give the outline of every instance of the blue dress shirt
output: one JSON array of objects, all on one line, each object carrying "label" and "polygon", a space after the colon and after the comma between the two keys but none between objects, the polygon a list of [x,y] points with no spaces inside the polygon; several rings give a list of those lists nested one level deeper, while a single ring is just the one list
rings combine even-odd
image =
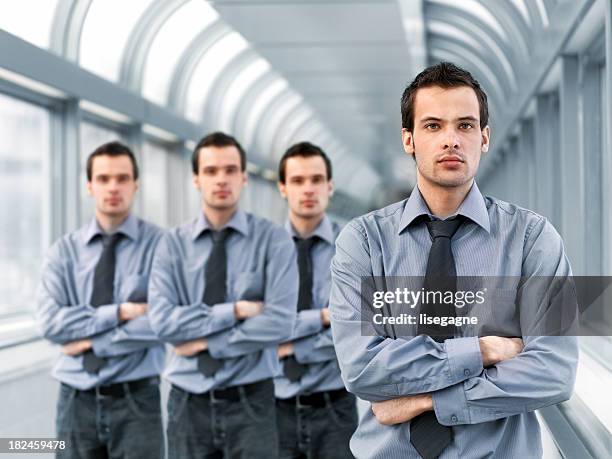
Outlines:
[{"label": "blue dress shirt", "polygon": [[[203,393],[212,389],[246,384],[272,377],[278,372],[277,344],[289,340],[295,323],[298,288],[298,275],[295,246],[291,238],[281,227],[238,209],[225,226],[235,230],[226,238],[227,264],[227,302],[214,305],[205,304],[202,299],[205,286],[204,268],[212,247],[211,227],[202,212],[197,219],[169,231],[161,240],[155,255],[149,288],[150,314],[152,326],[162,340],[174,344],[206,337],[211,357],[223,360],[223,366],[212,377],[206,377],[197,369],[197,356],[185,357],[172,353],[164,376],[173,384],[191,393]],[[262,314],[241,321],[235,319],[234,304],[240,300],[263,301],[264,307]]]},{"label": "blue dress shirt", "polygon": [[[361,331],[360,284],[362,277],[383,276],[424,276],[431,240],[425,224],[417,217],[431,214],[416,185],[410,198],[355,219],[348,224],[338,238],[336,254],[332,263],[332,284],[330,307],[333,334],[343,379],[349,391],[368,401],[379,401],[420,393],[431,393],[437,419],[441,424],[453,427],[453,442],[442,452],[441,459],[487,457],[505,458],[538,457],[542,454],[539,425],[534,410],[569,399],[572,392],[578,357],[576,337],[523,336],[524,350],[516,357],[484,369],[477,337],[463,336],[459,327],[454,339],[439,343],[424,335],[394,339],[378,336],[364,336]],[[570,276],[571,271],[560,236],[546,219],[533,212],[493,198],[483,197],[475,182],[457,212],[468,219],[453,237],[452,247],[458,276]],[[380,425],[371,410],[366,410],[351,441],[351,450],[358,458],[419,458],[411,443],[409,422],[391,426]],[[516,308],[513,296],[503,291],[493,299],[496,310],[513,312]],[[517,314],[503,315],[520,330]]]},{"label": "blue dress shirt", "polygon": [[[313,286],[312,290],[313,308],[298,312],[296,324],[291,338],[294,348],[294,355],[297,362],[307,365],[307,370],[298,381],[292,382],[283,375],[282,370],[275,380],[275,392],[277,397],[283,399],[302,394],[333,390],[345,387],[341,378],[333,343],[331,329],[322,326],[320,309],[328,307],[331,282],[330,264],[335,251],[335,241],[340,228],[325,216],[310,236],[315,236],[320,239],[312,246],[311,255],[313,274]],[[289,221],[285,226],[286,231],[293,237],[299,237]]]},{"label": "blue dress shirt", "polygon": [[98,385],[128,381],[160,374],[163,368],[165,353],[164,348],[151,328],[147,314],[121,324],[118,318],[119,303],[128,302],[147,302],[147,287],[155,248],[162,234],[161,229],[130,214],[115,231],[124,235],[116,247],[116,262],[114,288],[114,303],[93,308],[89,303],[92,293],[95,267],[103,251],[102,231],[95,218],[87,225],[62,237],[51,246],[43,265],[37,303],[37,316],[44,338],[58,344],[65,344],[72,341],[88,338],[92,338],[94,354],[108,360],[96,375],[88,373],[83,368],[82,355],[70,356],[62,354],[52,370],[53,377],[77,389],[86,390]]}]

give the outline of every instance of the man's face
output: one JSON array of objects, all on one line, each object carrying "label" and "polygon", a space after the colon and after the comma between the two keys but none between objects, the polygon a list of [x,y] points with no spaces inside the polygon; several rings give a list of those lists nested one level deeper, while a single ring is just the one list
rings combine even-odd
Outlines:
[{"label": "man's face", "polygon": [[241,170],[240,154],[237,148],[233,146],[220,147],[208,146],[200,149],[199,156],[198,173],[193,175],[193,184],[201,193],[205,207],[218,210],[227,210],[237,207],[241,192],[247,181],[247,174]]},{"label": "man's face", "polygon": [[418,179],[426,181],[430,185],[447,188],[455,188],[470,183],[476,174],[482,153],[488,152],[490,131],[488,126],[481,130],[480,125],[478,100],[475,92],[471,87],[465,86],[445,89],[437,86],[418,89],[415,97],[414,118],[414,131],[401,130],[405,152],[415,155]]},{"label": "man's face", "polygon": [[116,156],[103,155],[94,157],[92,165],[92,180],[87,182],[87,188],[88,192],[94,199],[97,212],[110,217],[120,217],[129,213],[136,192],[138,188],[138,181],[134,179],[134,175],[133,166],[130,158],[126,155]]},{"label": "man's face", "polygon": [[288,159],[285,164],[285,184],[279,182],[279,188],[281,195],[287,199],[290,212],[295,215],[302,218],[313,218],[321,216],[327,208],[333,188],[332,181],[327,179],[327,174],[324,159],[319,156],[304,157],[299,155]]}]

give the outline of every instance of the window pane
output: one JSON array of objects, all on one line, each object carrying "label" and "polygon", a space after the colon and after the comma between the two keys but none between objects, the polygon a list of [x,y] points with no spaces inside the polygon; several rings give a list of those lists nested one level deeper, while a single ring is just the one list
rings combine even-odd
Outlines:
[{"label": "window pane", "polygon": [[247,48],[248,44],[244,38],[237,32],[231,32],[222,38],[214,45],[210,49],[199,62],[195,70],[188,90],[187,107],[187,117],[195,122],[200,122],[203,115],[203,111],[210,88],[212,84],[230,61],[234,57],[241,51]]},{"label": "window pane", "polygon": [[147,141],[143,147],[141,191],[144,202],[144,218],[160,226],[164,227],[168,226],[168,174],[167,176],[169,150],[160,144]]},{"label": "window pane", "polygon": [[133,0],[129,1],[117,0],[94,0],[89,9],[83,27],[80,46],[79,65],[111,81],[118,81],[121,58],[126,44],[135,24],[147,7],[151,4],[152,0]]},{"label": "window pane", "polygon": [[41,48],[48,48],[50,43],[51,29],[57,4],[57,0],[21,0],[12,2],[4,1],[0,7],[0,28],[29,42]]},{"label": "window pane", "polygon": [[153,101],[162,105],[166,105],[167,101],[169,84],[177,63],[183,52],[195,37],[218,17],[218,13],[208,4],[199,0],[192,0],[174,13],[159,30],[151,46],[145,68],[143,83],[143,95]]},{"label": "window pane", "polygon": [[0,215],[0,315],[10,311],[33,310],[35,294],[42,257],[49,243],[48,229],[50,225],[47,201],[49,180],[48,167],[50,151],[50,118],[47,111],[36,106],[0,94],[0,207],[3,211]]},{"label": "window pane", "polygon": [[94,215],[95,207],[94,202],[87,192],[86,181],[87,183],[86,168],[86,162],[88,157],[96,148],[105,143],[113,141],[123,141],[121,134],[118,132],[102,126],[88,122],[82,122],[80,126],[80,194],[80,223],[84,224],[92,219]]}]

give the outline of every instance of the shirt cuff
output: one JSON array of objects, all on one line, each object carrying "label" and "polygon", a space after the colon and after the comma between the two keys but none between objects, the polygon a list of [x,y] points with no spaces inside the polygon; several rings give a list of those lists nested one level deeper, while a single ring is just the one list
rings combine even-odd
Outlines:
[{"label": "shirt cuff", "polygon": [[92,350],[96,356],[105,357],[104,353],[104,349],[111,345],[112,342],[112,338],[114,334],[112,331],[108,331],[95,336],[95,337],[91,338],[92,346]]},{"label": "shirt cuff", "polygon": [[439,423],[446,426],[451,426],[470,423],[467,402],[463,386],[463,382],[434,392],[432,394],[434,410]]},{"label": "shirt cuff", "polygon": [[293,343],[293,349],[295,358],[298,363],[306,363],[305,360],[313,353],[315,346],[316,336],[312,337],[309,337],[295,341]]},{"label": "shirt cuff", "polygon": [[97,307],[95,314],[96,314],[97,332],[104,331],[108,330],[117,326],[119,322],[119,316],[118,318],[119,308],[119,304],[110,304]]},{"label": "shirt cuff", "polygon": [[323,325],[321,319],[321,309],[310,309],[298,312],[298,321],[301,323],[299,328],[303,330],[302,336],[306,336],[315,334],[319,332],[323,329]]},{"label": "shirt cuff", "polygon": [[456,384],[472,377],[479,375],[483,370],[483,364],[478,337],[464,337],[444,340],[444,346],[449,364],[450,372],[450,384]]},{"label": "shirt cuff", "polygon": [[226,303],[220,303],[215,305],[212,309],[212,314],[215,320],[219,325],[219,327],[214,327],[221,330],[232,327],[236,323],[235,308],[235,302],[228,302]]}]

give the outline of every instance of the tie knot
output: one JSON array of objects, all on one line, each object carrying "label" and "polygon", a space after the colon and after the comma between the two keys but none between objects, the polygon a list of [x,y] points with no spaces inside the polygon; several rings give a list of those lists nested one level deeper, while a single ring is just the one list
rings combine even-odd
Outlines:
[{"label": "tie knot", "polygon": [[426,222],[429,232],[432,238],[435,239],[439,237],[451,238],[455,233],[461,224],[463,220],[458,217],[456,217],[450,220],[434,220]]},{"label": "tie knot", "polygon": [[104,247],[112,249],[116,246],[118,242],[122,239],[123,235],[122,233],[117,232],[112,234],[103,236],[103,243]]},{"label": "tie knot", "polygon": [[223,243],[231,233],[232,232],[232,228],[224,228],[224,229],[217,231],[212,231],[212,238],[214,243]]},{"label": "tie knot", "polygon": [[296,246],[297,244],[298,251],[309,251],[317,240],[318,238],[315,236],[307,238],[301,239],[303,238],[295,238]]}]

